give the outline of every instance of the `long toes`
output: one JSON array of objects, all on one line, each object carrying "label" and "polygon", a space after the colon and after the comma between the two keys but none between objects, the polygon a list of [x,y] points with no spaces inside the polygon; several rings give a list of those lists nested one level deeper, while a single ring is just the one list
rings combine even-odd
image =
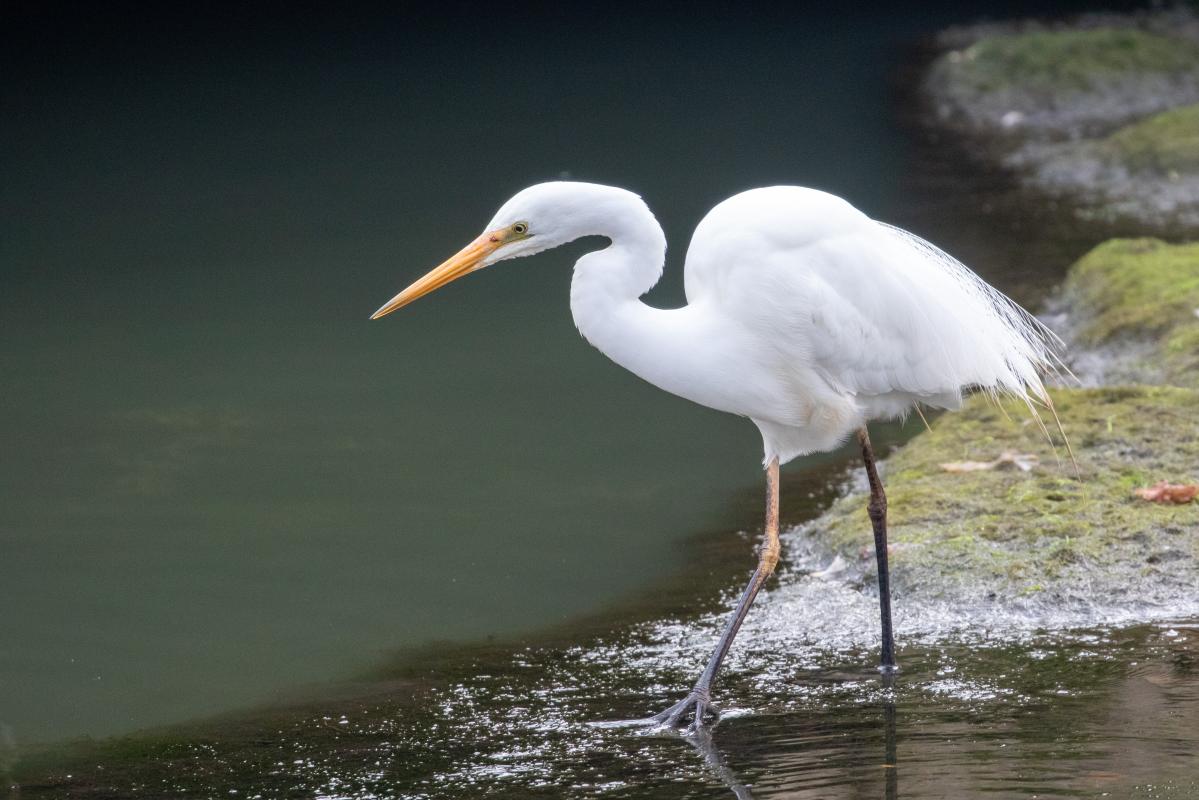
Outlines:
[{"label": "long toes", "polygon": [[674,727],[680,717],[686,709],[685,702],[680,702],[660,712],[652,717],[654,721],[665,725],[669,727]]},{"label": "long toes", "polygon": [[677,703],[652,716],[651,719],[657,722],[664,723],[669,723],[670,720],[677,717],[685,707],[686,700]]},{"label": "long toes", "polygon": [[692,731],[698,731],[706,726],[706,716],[708,709],[708,703],[702,700],[698,700],[695,704],[694,718],[689,728]]},{"label": "long toes", "polygon": [[651,718],[655,722],[674,728],[682,727],[681,721],[688,716],[688,712],[692,712],[693,716],[692,724],[686,727],[692,731],[703,728],[708,725],[709,716],[713,722],[719,719],[721,711],[708,699],[707,692],[693,691],[682,700]]},{"label": "long toes", "polygon": [[669,715],[665,721],[665,724],[669,727],[679,727],[679,722],[684,716],[690,704],[688,703],[677,708]]},{"label": "long toes", "polygon": [[694,720],[691,726],[691,730],[698,730],[705,727],[714,727],[720,720],[722,713],[718,706],[708,701],[700,699],[696,703]]}]

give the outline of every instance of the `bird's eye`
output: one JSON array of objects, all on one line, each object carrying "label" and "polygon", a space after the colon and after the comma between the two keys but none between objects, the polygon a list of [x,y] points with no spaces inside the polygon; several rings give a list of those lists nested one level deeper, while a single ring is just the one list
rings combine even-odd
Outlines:
[{"label": "bird's eye", "polygon": [[523,222],[519,222],[511,225],[511,230],[515,233],[521,235],[526,234],[528,230],[528,224]]}]

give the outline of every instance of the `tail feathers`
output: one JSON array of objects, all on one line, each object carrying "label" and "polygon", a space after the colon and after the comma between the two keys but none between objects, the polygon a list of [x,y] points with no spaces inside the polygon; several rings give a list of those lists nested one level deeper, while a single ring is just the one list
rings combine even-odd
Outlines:
[{"label": "tail feathers", "polygon": [[1043,376],[1063,377],[1077,381],[1063,360],[1065,345],[1062,339],[1034,316],[984,281],[958,260],[929,242],[902,229],[878,223],[919,253],[926,268],[947,278],[957,287],[956,296],[966,299],[966,303],[978,312],[972,322],[986,334],[979,340],[980,346],[988,346],[995,355],[994,368],[982,373],[972,387],[988,395],[997,404],[1001,396],[1015,397],[1022,401],[1056,453],[1056,446],[1036,406],[1043,406],[1049,411],[1070,457],[1076,476],[1081,475],[1074,452],[1043,381]]}]

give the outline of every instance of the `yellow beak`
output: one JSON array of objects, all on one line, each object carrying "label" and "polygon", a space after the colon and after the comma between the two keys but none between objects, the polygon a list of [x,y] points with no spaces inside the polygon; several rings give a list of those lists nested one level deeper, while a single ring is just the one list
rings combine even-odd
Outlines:
[{"label": "yellow beak", "polygon": [[506,242],[505,230],[501,229],[483,234],[459,252],[403,290],[373,314],[369,319],[374,320],[387,315],[425,295],[469,273],[481,268],[481,262],[490,254]]}]

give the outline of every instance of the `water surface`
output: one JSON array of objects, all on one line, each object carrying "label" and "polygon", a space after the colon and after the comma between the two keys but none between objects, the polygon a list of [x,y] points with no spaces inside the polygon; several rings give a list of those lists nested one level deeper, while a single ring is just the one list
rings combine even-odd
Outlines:
[{"label": "water surface", "polygon": [[[1199,725],[1199,620],[1164,615],[1151,624],[1074,626],[1068,612],[1045,617],[998,609],[976,619],[941,601],[899,604],[901,675],[885,682],[872,666],[877,640],[876,600],[859,587],[817,574],[828,557],[806,547],[802,526],[786,535],[788,558],[782,574],[760,599],[716,687],[725,716],[710,733],[682,735],[627,723],[673,702],[695,676],[737,594],[732,584],[704,609],[589,633],[445,650],[399,664],[367,687],[347,687],[343,696],[28,758],[20,765],[21,797],[105,797],[113,794],[344,798],[609,797],[615,798],[1100,797],[1192,797],[1199,788],[1196,730]],[[659,614],[681,596],[682,586],[669,584],[659,600]],[[728,546],[709,549],[708,563],[727,558]]]}]

